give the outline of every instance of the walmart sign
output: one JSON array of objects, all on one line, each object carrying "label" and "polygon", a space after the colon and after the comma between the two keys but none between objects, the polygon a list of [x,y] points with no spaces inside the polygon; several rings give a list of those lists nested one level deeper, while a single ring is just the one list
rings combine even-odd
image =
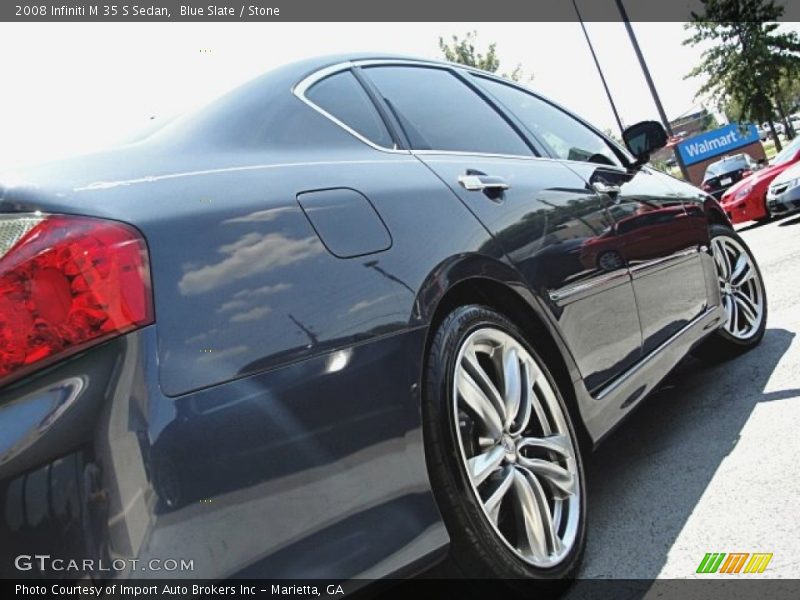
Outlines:
[{"label": "walmart sign", "polygon": [[760,140],[755,125],[746,126],[743,131],[738,124],[730,124],[718,129],[698,135],[678,143],[678,150],[685,165],[691,165],[722,154],[727,154],[736,149],[750,144]]}]

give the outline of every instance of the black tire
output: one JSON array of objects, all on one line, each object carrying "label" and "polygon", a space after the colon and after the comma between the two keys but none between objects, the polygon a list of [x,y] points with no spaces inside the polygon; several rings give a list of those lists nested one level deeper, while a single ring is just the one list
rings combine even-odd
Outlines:
[{"label": "black tire", "polygon": [[693,351],[694,355],[708,362],[716,363],[728,360],[754,348],[759,345],[765,333],[768,314],[768,305],[766,291],[761,273],[756,260],[749,247],[739,234],[728,227],[721,225],[711,225],[710,230],[712,246],[716,238],[725,237],[735,240],[746,252],[757,275],[756,283],[759,287],[763,301],[763,307],[761,321],[757,329],[750,335],[744,339],[734,336],[723,327],[718,329]]},{"label": "black tire", "polygon": [[[459,349],[472,332],[485,327],[498,329],[514,338],[536,361],[554,391],[567,424],[574,448],[578,450],[578,439],[563,397],[545,363],[530,345],[521,331],[505,317],[485,306],[467,305],[456,309],[445,318],[436,331],[428,352],[424,385],[423,422],[427,462],[431,481],[438,505],[451,538],[451,546],[448,558],[435,572],[436,577],[501,580],[508,592],[530,595],[532,585],[538,598],[561,594],[568,587],[581,561],[585,546],[586,516],[586,490],[583,467],[579,450],[576,457],[580,489],[578,528],[572,548],[559,564],[549,569],[538,568],[518,557],[497,534],[474,494],[460,454],[451,398]],[[481,587],[471,590],[478,594]]]}]

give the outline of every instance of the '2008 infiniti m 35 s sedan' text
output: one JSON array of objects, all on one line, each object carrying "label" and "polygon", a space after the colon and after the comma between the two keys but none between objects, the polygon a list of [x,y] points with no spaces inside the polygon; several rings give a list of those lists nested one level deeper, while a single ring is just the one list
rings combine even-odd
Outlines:
[{"label": "'2008 infiniti m 35 s sedan' text", "polygon": [[[7,577],[65,577],[38,563],[22,570],[19,555],[99,561],[179,558],[193,561],[193,576],[207,578],[371,578],[405,576],[441,560],[450,573],[486,578],[563,580],[576,572],[586,532],[586,490],[581,456],[615,427],[690,350],[717,358],[735,355],[760,343],[768,310],[762,278],[753,256],[712,196],[646,166],[649,154],[667,142],[660,124],[645,121],[625,130],[626,149],[554,103],[499,77],[457,65],[381,56],[348,56],[309,60],[274,70],[137,143],[90,156],[23,170],[0,179],[0,493],[0,573]],[[78,574],[98,578],[150,575],[125,569]]]}]

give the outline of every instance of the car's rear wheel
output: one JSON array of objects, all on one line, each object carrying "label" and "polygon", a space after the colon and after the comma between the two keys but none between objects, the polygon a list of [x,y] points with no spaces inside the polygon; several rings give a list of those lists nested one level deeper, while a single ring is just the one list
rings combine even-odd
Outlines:
[{"label": "car's rear wheel", "polygon": [[721,327],[697,350],[697,354],[706,359],[717,360],[729,358],[754,347],[759,344],[765,332],[767,316],[767,298],[762,276],[755,259],[745,241],[735,231],[720,225],[712,225],[711,230],[711,249],[714,259],[724,315],[724,321]]},{"label": "car's rear wheel", "polygon": [[504,317],[485,307],[474,305],[457,308],[439,325],[428,354],[424,409],[426,449],[432,484],[452,541],[447,573],[453,576],[512,580],[529,579],[544,580],[540,592],[559,591],[577,567],[584,548],[585,524],[585,488],[581,458],[575,433],[562,397],[546,365],[531,347],[520,330]]}]

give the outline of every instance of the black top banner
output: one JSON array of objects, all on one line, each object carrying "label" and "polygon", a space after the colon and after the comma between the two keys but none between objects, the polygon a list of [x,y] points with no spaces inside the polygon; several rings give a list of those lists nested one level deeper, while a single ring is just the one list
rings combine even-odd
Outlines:
[{"label": "black top banner", "polygon": [[[488,22],[548,22],[577,20],[575,5],[569,0],[403,0],[396,1],[356,0],[141,0],[137,2],[122,0],[4,0],[0,5],[0,21],[59,22],[194,21],[372,22],[467,22],[471,21]],[[621,20],[620,3],[632,22],[689,21],[693,12],[704,13],[701,0],[575,0],[582,17],[585,21],[606,22]],[[792,0],[777,0],[785,9],[781,21],[800,21],[800,3]]]}]

